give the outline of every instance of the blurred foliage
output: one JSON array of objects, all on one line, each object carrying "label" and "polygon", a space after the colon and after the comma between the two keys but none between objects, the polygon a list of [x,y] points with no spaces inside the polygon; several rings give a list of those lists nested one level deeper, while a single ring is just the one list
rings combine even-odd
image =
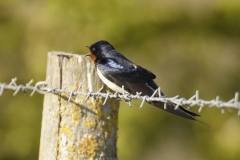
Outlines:
[{"label": "blurred foliage", "polygon": [[[212,99],[217,95],[221,95],[221,99],[226,101],[233,97],[234,93],[240,90],[240,11],[240,0],[195,1],[187,0],[164,0],[160,1],[146,0],[110,1],[111,0],[95,1],[91,0],[87,1],[67,0],[51,1],[41,0],[0,0],[0,82],[9,82],[11,78],[18,77],[20,83],[26,83],[31,79],[38,81],[45,79],[46,62],[47,52],[53,50],[85,54],[89,51],[84,47],[102,39],[108,40],[121,52],[133,61],[144,66],[157,75],[156,81],[167,95],[174,96],[178,94],[182,97],[188,98],[194,94],[196,89],[200,89],[200,97],[204,99]],[[202,113],[203,120],[209,123],[213,127],[209,128],[199,123],[186,120],[161,111],[146,104],[142,109],[138,108],[140,102],[135,102],[136,106],[130,108],[123,102],[120,109],[118,143],[118,157],[122,160],[156,160],[160,159],[197,160],[217,159],[222,160],[235,160],[240,159],[240,123],[236,110],[227,110],[223,116],[219,109],[205,108]],[[22,94],[13,97],[11,91],[6,91],[0,98],[0,159],[8,160],[19,159],[38,159],[42,107],[43,96],[36,94],[31,98]],[[197,107],[193,108],[197,112]]]}]

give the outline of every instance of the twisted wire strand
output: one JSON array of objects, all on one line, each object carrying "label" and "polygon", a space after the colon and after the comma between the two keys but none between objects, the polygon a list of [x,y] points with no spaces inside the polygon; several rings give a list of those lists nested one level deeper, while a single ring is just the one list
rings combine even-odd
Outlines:
[{"label": "twisted wire strand", "polygon": [[[216,96],[216,98],[212,100],[206,100],[200,99],[198,89],[192,97],[188,99],[182,98],[177,98],[180,96],[170,97],[161,96],[161,91],[159,87],[155,92],[154,92],[152,96],[142,96],[141,93],[136,93],[136,95],[128,94],[124,93],[124,85],[122,88],[123,92],[121,93],[102,93],[101,91],[103,90],[104,86],[101,87],[99,91],[95,92],[90,92],[85,90],[81,82],[78,89],[76,90],[71,90],[56,88],[51,88],[47,87],[48,83],[45,81],[40,81],[33,85],[33,80],[31,80],[25,85],[20,84],[19,86],[17,83],[17,78],[13,78],[9,84],[5,83],[0,83],[0,95],[1,97],[5,89],[6,90],[12,90],[14,91],[13,96],[14,96],[20,92],[25,92],[29,90],[32,91],[30,95],[31,96],[33,96],[35,92],[42,94],[48,93],[59,94],[64,93],[68,95],[69,95],[68,100],[69,102],[72,96],[80,95],[84,95],[86,96],[85,101],[90,97],[99,96],[101,96],[105,98],[104,103],[103,102],[104,105],[109,98],[113,98],[123,100],[129,102],[129,106],[131,106],[131,101],[134,100],[141,100],[140,109],[144,104],[145,102],[156,101],[160,101],[164,103],[164,108],[165,110],[167,106],[166,103],[171,102],[177,104],[175,108],[176,109],[181,105],[187,105],[188,107],[199,106],[198,112],[201,112],[202,110],[205,106],[214,107],[221,109],[222,114],[225,113],[224,107],[225,108],[233,108],[238,110],[238,116],[240,116],[240,109],[239,94],[237,91],[234,96],[231,100],[225,102],[221,100],[220,100],[219,96]],[[159,97],[154,96],[158,93]]]}]

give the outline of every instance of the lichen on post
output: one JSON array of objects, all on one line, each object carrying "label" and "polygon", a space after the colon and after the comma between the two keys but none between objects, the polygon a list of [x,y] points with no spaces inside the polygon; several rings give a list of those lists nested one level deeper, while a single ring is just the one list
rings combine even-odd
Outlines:
[{"label": "lichen on post", "polygon": [[[117,151],[116,146],[118,123],[118,113],[119,103],[112,99],[108,99],[106,103],[103,106],[104,98],[99,96],[90,97],[85,101],[86,96],[82,95],[76,95],[71,97],[70,101],[68,101],[69,95],[62,93],[57,95],[50,93],[46,93],[44,99],[44,103],[41,136],[39,160],[62,159],[85,159],[117,159]],[[69,90],[82,90],[81,83],[86,91],[97,92],[103,85],[96,72],[94,64],[86,57],[74,54],[59,52],[48,52],[48,61],[46,81],[48,82],[48,87],[55,88],[59,88]],[[107,90],[105,86],[103,92]]]}]

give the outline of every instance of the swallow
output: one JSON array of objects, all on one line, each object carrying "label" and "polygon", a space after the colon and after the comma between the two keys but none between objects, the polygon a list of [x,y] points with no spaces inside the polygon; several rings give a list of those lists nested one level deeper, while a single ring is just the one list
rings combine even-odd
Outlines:
[{"label": "swallow", "polygon": [[[116,51],[114,47],[108,42],[104,40],[102,40],[86,47],[90,49],[90,54],[86,55],[90,57],[90,58],[94,63],[96,67],[98,75],[103,82],[111,89],[116,92],[122,93],[123,86],[124,88],[124,92],[131,94],[141,93],[142,96],[152,96],[155,91],[158,87],[154,80],[156,77],[152,72],[148,70],[143,67],[136,64],[129,60],[123,55],[120,52]],[[171,113],[187,119],[200,121],[196,118],[200,118],[200,115],[192,112],[180,106],[175,110],[176,104],[169,101],[164,109],[164,103],[159,101],[151,101],[150,104],[156,107],[164,110]],[[167,97],[161,92],[161,96]],[[159,95],[155,93],[155,97],[159,97]]]}]

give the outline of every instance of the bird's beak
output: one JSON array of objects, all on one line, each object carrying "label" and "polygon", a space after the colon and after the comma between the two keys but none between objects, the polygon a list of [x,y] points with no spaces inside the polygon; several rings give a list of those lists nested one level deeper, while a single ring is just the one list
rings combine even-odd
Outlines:
[{"label": "bird's beak", "polygon": [[[88,57],[92,54],[90,53],[86,55],[84,56],[87,57]],[[85,46],[89,49],[91,48],[89,46]]]}]

